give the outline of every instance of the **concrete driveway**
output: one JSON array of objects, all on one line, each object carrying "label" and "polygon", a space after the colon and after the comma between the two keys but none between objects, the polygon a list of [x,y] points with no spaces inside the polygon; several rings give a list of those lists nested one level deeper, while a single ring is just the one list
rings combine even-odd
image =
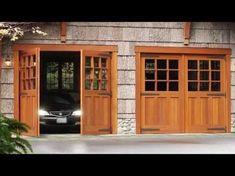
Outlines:
[{"label": "concrete driveway", "polygon": [[229,134],[172,134],[168,135],[164,134],[150,135],[112,135],[90,136],[81,136],[77,134],[73,134],[43,135],[37,138],[29,137],[24,137],[32,143],[34,154],[235,154],[235,134],[231,133]]}]

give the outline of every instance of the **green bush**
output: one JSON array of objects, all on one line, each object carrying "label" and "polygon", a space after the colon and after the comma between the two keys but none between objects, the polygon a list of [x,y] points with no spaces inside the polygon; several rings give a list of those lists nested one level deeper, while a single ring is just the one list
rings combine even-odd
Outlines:
[{"label": "green bush", "polygon": [[24,139],[19,135],[23,132],[27,132],[29,128],[26,124],[19,122],[18,121],[14,119],[10,119],[6,117],[2,114],[0,112],[0,154],[25,154],[31,151],[32,153],[32,148],[30,143],[25,139]]}]

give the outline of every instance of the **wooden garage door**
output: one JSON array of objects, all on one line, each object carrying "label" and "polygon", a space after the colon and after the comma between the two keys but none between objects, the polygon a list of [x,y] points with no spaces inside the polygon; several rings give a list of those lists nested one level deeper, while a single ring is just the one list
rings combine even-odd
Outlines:
[{"label": "wooden garage door", "polygon": [[183,65],[181,55],[142,55],[141,62],[141,133],[156,133],[179,132],[183,132],[184,108],[183,103],[184,99],[183,94],[183,83],[182,85],[183,74],[179,71],[183,69]]},{"label": "wooden garage door", "polygon": [[111,69],[110,65],[111,63],[111,54],[102,52],[83,51],[82,54],[82,113],[82,123],[81,134],[107,134],[112,133],[111,128],[111,83],[110,77]]},{"label": "wooden garage door", "polygon": [[30,128],[30,129],[26,135],[35,136],[39,136],[39,119],[38,115],[39,105],[39,52],[40,53],[39,49],[34,49],[30,50],[20,51],[19,62],[19,74],[20,96],[19,101],[20,101],[19,105],[20,113],[20,121],[27,124]]},{"label": "wooden garage door", "polygon": [[186,56],[187,63],[186,66],[186,74],[185,74],[187,82],[186,100],[185,104],[186,110],[186,132],[225,132],[226,130],[225,126],[226,108],[225,80],[225,61],[224,57],[202,56]]},{"label": "wooden garage door", "polygon": [[226,132],[226,96],[225,92],[226,88],[225,65],[225,58],[222,56],[196,55],[186,55],[182,54],[178,55],[168,54],[142,54],[140,64],[141,73],[140,84],[140,133],[162,133],[195,132]]}]

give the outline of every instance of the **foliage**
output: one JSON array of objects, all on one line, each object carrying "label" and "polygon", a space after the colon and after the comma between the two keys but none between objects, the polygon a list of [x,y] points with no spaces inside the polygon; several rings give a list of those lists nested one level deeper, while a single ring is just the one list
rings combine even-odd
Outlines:
[{"label": "foliage", "polygon": [[16,121],[18,120],[8,118],[4,116],[4,115],[0,113],[0,154],[25,154],[29,152],[30,150],[32,153],[32,148],[30,143],[25,139],[24,139],[19,135],[23,132],[27,132],[29,128],[26,124]]},{"label": "foliage", "polygon": [[11,41],[15,41],[22,37],[23,36],[25,32],[30,32],[42,35],[44,36],[48,34],[42,31],[41,31],[40,27],[36,26],[36,24],[32,22],[0,22],[0,42],[3,38],[7,38],[11,40]]}]

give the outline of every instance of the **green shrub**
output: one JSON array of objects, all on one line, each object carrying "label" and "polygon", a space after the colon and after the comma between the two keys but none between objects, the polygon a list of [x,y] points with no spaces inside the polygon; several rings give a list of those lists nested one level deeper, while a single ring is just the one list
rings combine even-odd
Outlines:
[{"label": "green shrub", "polygon": [[29,128],[26,124],[20,122],[14,119],[10,119],[6,117],[2,114],[0,112],[0,154],[25,154],[29,152],[30,150],[32,153],[32,148],[30,143],[25,139],[24,139],[19,135],[23,132],[27,132]]}]

